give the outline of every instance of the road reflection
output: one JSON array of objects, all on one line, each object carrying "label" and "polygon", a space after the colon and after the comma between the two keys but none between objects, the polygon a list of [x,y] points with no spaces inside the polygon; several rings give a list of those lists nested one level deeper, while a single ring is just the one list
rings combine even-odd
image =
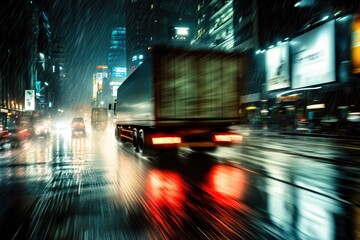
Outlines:
[{"label": "road reflection", "polygon": [[182,232],[184,219],[186,217],[185,210],[185,190],[184,181],[178,173],[166,170],[150,170],[147,175],[146,184],[146,210],[147,210],[151,225],[158,229],[162,237],[172,239],[176,237],[184,236]]},{"label": "road reflection", "polygon": [[358,203],[358,196],[351,196],[346,192],[339,193],[339,188],[345,183],[338,167],[323,162],[297,158],[284,153],[270,153],[266,151],[256,151],[256,157],[264,159],[263,164],[250,164],[250,157],[244,154],[237,158],[226,156],[221,152],[209,155],[182,150],[177,153],[161,154],[149,160],[133,152],[131,147],[115,142],[111,131],[89,133],[84,136],[73,136],[66,134],[53,134],[52,138],[32,140],[20,149],[3,152],[0,168],[0,188],[2,192],[0,202],[4,210],[0,212],[0,230],[9,229],[10,233],[6,237],[13,238],[15,233],[19,239],[31,236],[41,239],[116,239],[122,238],[127,239],[338,239],[357,239],[359,235],[359,208],[339,197],[344,194]]},{"label": "road reflection", "polygon": [[268,203],[268,210],[272,224],[274,224],[283,237],[302,239],[352,239],[354,231],[352,228],[351,209],[351,204],[339,198],[338,190],[340,174],[334,165],[313,161],[294,161],[290,168],[282,163],[288,161],[288,156],[279,153],[277,157],[277,162],[269,163],[264,167],[266,167]]},{"label": "road reflection", "polygon": [[245,200],[247,188],[247,173],[239,168],[225,164],[218,163],[214,157],[209,155],[195,153],[191,153],[184,158],[163,158],[149,170],[146,180],[146,209],[152,224],[152,229],[158,229],[162,237],[166,239],[237,239],[244,237],[254,237],[254,233],[247,233],[248,229],[243,223],[246,218],[251,219],[251,211],[243,201]]},{"label": "road reflection", "polygon": [[[337,236],[346,238],[349,233],[344,232],[343,226],[337,224],[335,219],[343,217],[343,203],[337,200],[339,199],[336,190],[338,175],[337,171],[332,165],[313,162],[311,164],[312,166],[310,170],[308,167],[306,171],[298,171],[303,168],[304,170],[306,162],[302,162],[297,164],[294,177],[294,184],[300,188],[297,188],[295,203],[297,208],[297,226],[299,238],[309,237],[315,239],[336,239]],[[321,183],[319,182],[312,182],[314,174],[318,174],[318,178],[322,179]]]}]

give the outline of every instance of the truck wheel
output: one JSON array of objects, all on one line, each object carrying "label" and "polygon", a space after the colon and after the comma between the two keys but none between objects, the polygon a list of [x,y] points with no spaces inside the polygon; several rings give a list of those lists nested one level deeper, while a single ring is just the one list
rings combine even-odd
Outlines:
[{"label": "truck wheel", "polygon": [[119,128],[115,128],[115,134],[114,132],[115,138],[118,142],[119,140],[120,142],[120,135]]},{"label": "truck wheel", "polygon": [[133,132],[133,148],[135,152],[138,152],[139,150],[138,137],[138,133],[136,129],[134,129]]},{"label": "truck wheel", "polygon": [[139,152],[141,153],[145,153],[144,150],[145,146],[145,142],[144,131],[143,129],[140,129],[138,135],[138,144]]}]

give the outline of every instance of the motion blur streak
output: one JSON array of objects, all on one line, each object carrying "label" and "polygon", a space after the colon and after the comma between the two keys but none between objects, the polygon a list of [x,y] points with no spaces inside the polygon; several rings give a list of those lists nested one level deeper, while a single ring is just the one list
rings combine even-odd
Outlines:
[{"label": "motion blur streak", "polygon": [[147,208],[152,224],[156,225],[156,228],[161,229],[162,235],[168,239],[172,239],[181,237],[179,229],[181,229],[185,214],[184,206],[185,202],[184,182],[179,174],[170,171],[152,170],[148,173],[147,181],[146,182]]},{"label": "motion blur streak", "polygon": [[214,135],[214,138],[215,142],[242,142],[243,138],[241,135],[235,134],[218,134]]}]

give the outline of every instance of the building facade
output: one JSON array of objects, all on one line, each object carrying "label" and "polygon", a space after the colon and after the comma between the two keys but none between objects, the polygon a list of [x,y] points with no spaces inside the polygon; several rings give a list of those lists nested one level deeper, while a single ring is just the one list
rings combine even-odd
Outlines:
[{"label": "building facade", "polygon": [[51,95],[50,93],[51,98],[50,101],[52,105],[53,112],[63,112],[64,103],[65,89],[68,83],[67,79],[67,73],[65,65],[65,56],[64,52],[65,50],[65,46],[64,39],[59,36],[55,36],[53,39],[51,54],[52,55],[51,62],[51,66],[53,75],[53,79],[52,83],[50,87]]},{"label": "building facade", "polygon": [[194,13],[195,7],[193,1],[189,0],[181,0],[177,1],[167,0],[146,0],[140,1],[135,0],[131,1],[126,1],[125,7],[126,9],[126,40],[127,68],[127,75],[130,75],[147,57],[152,46],[158,44],[185,45],[189,45],[191,40],[194,29]]},{"label": "building facade", "polygon": [[[277,125],[296,128],[300,120],[306,120],[308,126],[312,125],[322,129],[327,120],[337,122],[335,129],[348,118],[360,112],[358,98],[355,97],[359,84],[359,75],[356,71],[356,51],[358,31],[356,21],[360,3],[356,1],[339,2],[335,1],[309,1],[305,0],[297,1],[247,1],[243,0],[235,1],[214,0],[210,1],[197,0],[196,9],[196,29],[193,41],[194,46],[245,52],[247,56],[247,67],[246,72],[247,80],[244,84],[244,90],[241,94],[240,111],[243,122],[260,126],[271,122]],[[227,44],[227,40],[233,39],[233,47]],[[227,33],[234,34],[232,38]]]},{"label": "building facade", "polygon": [[51,43],[52,39],[50,23],[46,12],[42,7],[40,1],[20,1],[1,2],[0,7],[0,11],[2,18],[1,28],[0,28],[2,39],[0,43],[0,107],[0,124],[4,126],[8,126],[19,120],[21,114],[33,115],[48,112],[51,93],[48,90],[48,86],[53,79],[53,75],[51,71]]},{"label": "building facade", "polygon": [[124,27],[113,28],[111,39],[108,59],[109,81],[109,91],[107,98],[107,103],[113,103],[116,98],[117,93],[117,89],[125,80],[127,75],[126,62],[126,28]]}]

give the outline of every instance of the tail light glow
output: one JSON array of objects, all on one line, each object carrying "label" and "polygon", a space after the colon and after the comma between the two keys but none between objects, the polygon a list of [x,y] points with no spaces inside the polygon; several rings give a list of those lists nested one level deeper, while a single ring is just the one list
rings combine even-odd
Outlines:
[{"label": "tail light glow", "polygon": [[214,137],[214,141],[217,142],[242,142],[243,139],[242,135],[231,133],[222,133],[220,134],[215,134]]},{"label": "tail light glow", "polygon": [[180,137],[176,137],[172,136],[170,137],[152,137],[152,142],[154,145],[165,144],[180,144],[182,142]]}]

